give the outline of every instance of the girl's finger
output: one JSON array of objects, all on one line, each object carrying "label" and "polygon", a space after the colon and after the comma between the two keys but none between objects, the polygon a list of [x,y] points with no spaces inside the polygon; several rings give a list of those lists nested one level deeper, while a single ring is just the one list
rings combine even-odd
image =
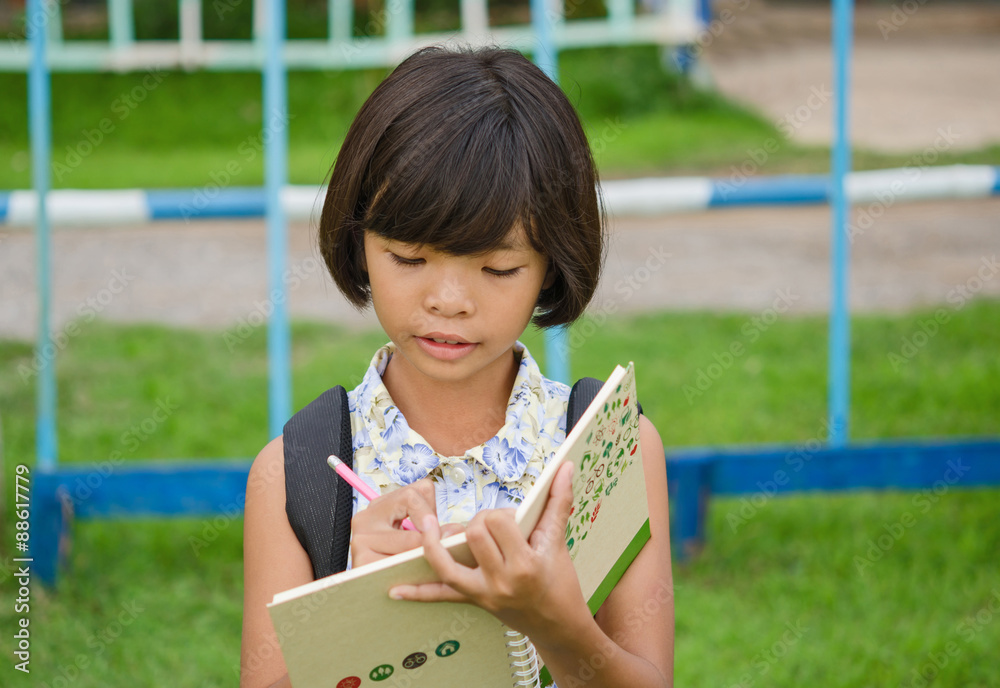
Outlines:
[{"label": "girl's finger", "polygon": [[352,539],[352,544],[359,549],[367,549],[380,554],[390,555],[416,548],[422,545],[422,538],[421,533],[392,528],[374,533],[356,533]]},{"label": "girl's finger", "polygon": [[484,513],[483,522],[487,529],[492,540],[497,548],[502,563],[512,561],[526,554],[527,544],[514,517],[517,510],[511,509],[499,509]]},{"label": "girl's finger", "polygon": [[436,507],[433,483],[429,477],[384,495],[374,500],[364,509],[358,512],[355,518],[361,517],[369,530],[386,530],[399,529],[404,518],[409,518],[415,525],[419,525],[428,514],[436,515]]},{"label": "girl's finger", "polygon": [[573,501],[572,479],[575,468],[572,463],[567,462],[558,471],[550,488],[549,499],[539,520],[529,539],[531,546],[536,548],[563,541],[565,531]]},{"label": "girl's finger", "polygon": [[466,528],[464,524],[451,523],[441,525],[441,539],[463,532]]},{"label": "girl's finger", "polygon": [[422,523],[423,535],[424,556],[432,568],[444,583],[463,595],[470,595],[476,588],[477,570],[465,566],[455,561],[451,555],[440,542],[440,528],[435,517],[426,517]]},{"label": "girl's finger", "polygon": [[[436,523],[437,510],[433,484],[429,478],[425,478],[390,494],[401,493],[399,499],[393,501],[393,527],[399,527],[404,518],[408,518],[416,525],[420,524],[429,515],[433,515]],[[372,503],[377,504],[380,499]]]},{"label": "girl's finger", "polygon": [[469,598],[443,583],[429,583],[420,585],[399,585],[390,589],[389,594],[393,599],[423,602],[451,602],[466,603],[470,602]]},{"label": "girl's finger", "polygon": [[494,537],[493,531],[497,526],[491,525],[496,521],[500,520],[502,513],[494,510],[480,511],[469,524],[466,530],[466,538],[470,552],[483,572],[494,571],[504,566],[505,556]]}]

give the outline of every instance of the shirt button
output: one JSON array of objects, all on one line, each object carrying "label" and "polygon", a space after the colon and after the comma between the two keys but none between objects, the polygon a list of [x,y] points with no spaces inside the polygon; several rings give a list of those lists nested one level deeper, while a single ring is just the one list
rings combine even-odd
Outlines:
[{"label": "shirt button", "polygon": [[467,468],[463,464],[457,463],[449,467],[448,472],[449,477],[452,482],[459,485],[463,484],[466,480],[468,476]]}]

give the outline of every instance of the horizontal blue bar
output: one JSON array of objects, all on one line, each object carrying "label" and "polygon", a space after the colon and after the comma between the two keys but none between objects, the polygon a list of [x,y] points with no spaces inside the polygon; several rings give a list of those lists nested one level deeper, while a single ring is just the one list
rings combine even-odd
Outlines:
[{"label": "horizontal blue bar", "polygon": [[266,209],[266,196],[262,187],[238,187],[221,189],[214,185],[197,189],[183,190],[150,190],[146,192],[150,216],[152,220],[252,217],[264,216]]},{"label": "horizontal blue bar", "polygon": [[[145,197],[145,217],[155,220],[264,217],[266,213],[266,195],[263,187],[222,187],[213,183],[197,189],[134,190]],[[756,178],[734,175],[727,179],[718,178],[697,180],[711,187],[711,193],[706,208],[758,205],[796,205],[829,203],[829,179],[824,175],[789,175]],[[993,179],[983,179],[987,184],[969,183],[968,175],[962,178],[968,188],[954,188],[950,197],[964,198],[970,190],[977,195],[988,193],[1000,196],[1000,166],[964,166],[988,172]],[[303,201],[303,193],[292,193],[285,200],[290,216],[297,219],[314,211],[315,194],[308,194],[308,202]],[[0,224],[9,222],[11,210],[17,191],[0,191]],[[933,190],[932,195],[937,198],[943,197],[944,187]],[[58,204],[67,202],[59,199],[57,190],[52,201]],[[691,179],[677,182],[689,186]],[[98,197],[102,192],[96,189],[93,194]],[[316,186],[316,193],[322,194],[322,190]],[[60,212],[64,214],[68,211],[62,206]],[[690,205],[683,205],[685,210],[691,210]],[[671,207],[665,207],[665,212],[671,212]]]},{"label": "horizontal blue bar", "polygon": [[707,465],[706,488],[714,495],[771,494],[803,491],[882,490],[887,489],[914,490],[950,487],[1000,486],[1000,439],[989,438],[985,440],[857,444],[833,449],[824,442],[791,446],[717,450],[689,450],[673,451],[668,454],[668,476],[672,465],[691,462]]},{"label": "horizontal blue bar", "polygon": [[182,461],[132,462],[116,466],[105,464],[87,465],[83,464],[63,465],[53,472],[39,471],[33,475],[33,489],[41,496],[56,494],[60,488],[71,498],[76,516],[109,518],[144,515],[177,516],[194,516],[219,513],[242,513],[250,464],[249,460],[206,461]]},{"label": "horizontal blue bar", "polygon": [[734,205],[801,204],[816,204],[827,203],[829,196],[829,178],[822,175],[799,175],[795,176],[778,176],[770,178],[754,179],[744,177],[737,179],[712,179],[712,193],[708,206],[715,207]]},{"label": "horizontal blue bar", "polygon": [[[736,449],[668,449],[667,464],[668,475],[675,479],[685,466],[701,465],[710,494],[723,495],[874,489],[916,490],[946,487],[1000,486],[1000,437],[979,440],[854,444],[834,449],[825,443]],[[66,464],[51,472],[39,471],[34,476],[34,488],[42,494],[53,494],[61,487],[72,500],[76,515],[83,517],[111,517],[133,515],[201,515],[232,510],[233,505],[243,508],[250,460],[136,462],[117,466]]]}]

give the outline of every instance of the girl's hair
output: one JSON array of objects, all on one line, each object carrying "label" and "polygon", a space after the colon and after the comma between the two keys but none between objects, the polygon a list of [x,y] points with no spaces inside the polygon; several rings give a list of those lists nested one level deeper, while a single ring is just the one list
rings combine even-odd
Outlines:
[{"label": "girl's hair", "polygon": [[548,258],[555,282],[540,294],[533,322],[540,328],[568,323],[579,317],[594,294],[603,262],[606,219],[591,151],[576,112],[560,88],[519,52],[499,48],[457,49],[434,47],[420,50],[400,64],[372,93],[353,121],[332,171],[319,226],[320,251],[339,289],[359,309],[371,300],[363,248],[363,233],[366,229],[388,239],[424,245],[455,255],[478,255],[499,248],[514,228],[523,227],[533,248]]}]

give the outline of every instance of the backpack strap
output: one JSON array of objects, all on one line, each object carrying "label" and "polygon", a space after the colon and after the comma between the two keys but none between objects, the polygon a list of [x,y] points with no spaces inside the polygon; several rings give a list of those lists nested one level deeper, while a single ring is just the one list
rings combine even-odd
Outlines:
[{"label": "backpack strap", "polygon": [[584,377],[576,381],[571,388],[567,408],[566,434],[568,435],[604,384],[601,380],[591,377]]},{"label": "backpack strap", "polygon": [[[283,434],[286,499],[286,512],[291,527],[311,560],[315,580],[346,570],[350,543],[350,525],[353,514],[353,488],[328,466],[327,458],[332,452],[353,470],[353,448],[349,402],[345,388],[339,385],[328,390],[296,414],[285,424]],[[595,378],[581,378],[572,386],[567,407],[567,435],[605,383]]]},{"label": "backpack strap", "polygon": [[[576,381],[571,389],[567,407],[567,413],[566,434],[568,435],[584,412],[604,385],[604,381],[590,377],[584,377]],[[638,403],[638,412],[642,415],[642,406]]]},{"label": "backpack strap", "polygon": [[353,488],[327,465],[327,457],[334,453],[353,470],[353,451],[350,413],[347,392],[341,385],[328,390],[289,419],[283,431],[286,499],[286,512],[290,524],[312,563],[314,578],[318,579],[346,569],[350,542],[350,524],[353,513]]}]

